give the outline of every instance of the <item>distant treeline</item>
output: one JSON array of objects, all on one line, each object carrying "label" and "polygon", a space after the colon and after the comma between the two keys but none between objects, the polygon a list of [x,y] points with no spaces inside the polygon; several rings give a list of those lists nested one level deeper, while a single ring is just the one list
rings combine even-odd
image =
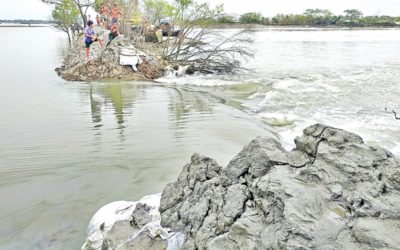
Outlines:
[{"label": "distant treeline", "polygon": [[386,15],[380,16],[377,15],[373,16],[364,16],[362,12],[356,9],[349,9],[344,11],[342,15],[334,15],[331,11],[323,9],[308,9],[302,14],[278,14],[271,18],[262,16],[259,12],[253,12],[244,14],[239,16],[227,15],[228,14],[223,15],[216,20],[219,23],[237,23],[252,24],[273,25],[284,26],[288,25],[293,26],[346,26],[357,27],[380,26],[385,26],[392,27],[400,25],[400,17],[384,16]]},{"label": "distant treeline", "polygon": [[28,19],[30,20],[23,19],[5,20],[1,20],[0,18],[0,23],[4,23],[21,24],[52,24],[56,23],[54,21],[46,20],[36,20]]}]

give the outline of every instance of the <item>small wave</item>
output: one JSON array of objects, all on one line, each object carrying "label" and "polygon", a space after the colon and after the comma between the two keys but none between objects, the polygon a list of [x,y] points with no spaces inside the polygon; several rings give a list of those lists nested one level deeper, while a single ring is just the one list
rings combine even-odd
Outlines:
[{"label": "small wave", "polygon": [[273,88],[275,89],[282,90],[286,90],[291,88],[294,87],[298,86],[298,85],[303,83],[297,79],[286,79],[277,82],[273,84]]},{"label": "small wave", "polygon": [[394,148],[389,149],[392,153],[398,156],[400,156],[400,143],[397,143],[396,141],[396,146],[392,147]]},{"label": "small wave", "polygon": [[263,113],[261,116],[263,121],[272,126],[277,127],[291,127],[295,126],[295,123],[298,118],[296,115],[292,114],[285,114],[287,115],[280,113]]},{"label": "small wave", "polygon": [[216,86],[233,85],[238,83],[234,81],[227,79],[223,79],[223,77],[219,77],[218,75],[213,75],[213,77],[209,76],[201,75],[193,75],[195,76],[169,77],[165,77],[157,79],[156,82],[163,83],[182,85],[203,86]]},{"label": "small wave", "polygon": [[313,78],[312,80],[308,79],[290,79],[280,80],[273,84],[273,89],[283,91],[287,91],[293,94],[311,93],[320,92],[324,93],[327,92],[340,92],[339,88],[324,82],[329,82],[333,80],[320,75],[320,78]]}]

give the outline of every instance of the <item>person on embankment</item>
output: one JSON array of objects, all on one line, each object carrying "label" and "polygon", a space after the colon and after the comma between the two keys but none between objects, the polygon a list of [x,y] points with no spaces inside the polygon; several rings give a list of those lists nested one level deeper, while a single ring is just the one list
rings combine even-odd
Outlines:
[{"label": "person on embankment", "polygon": [[85,31],[85,33],[86,55],[87,59],[89,60],[90,51],[90,47],[93,42],[99,42],[102,47],[104,47],[102,40],[96,36],[94,30],[93,25],[93,21],[88,21],[87,23],[87,27]]},{"label": "person on embankment", "polygon": [[112,18],[112,25],[114,24],[118,24],[119,20],[119,17],[120,19],[122,13],[121,12],[121,11],[117,4],[113,4],[113,6],[110,12],[110,14]]},{"label": "person on embankment", "polygon": [[113,24],[111,27],[110,34],[109,32],[108,38],[108,42],[106,46],[107,47],[111,44],[112,40],[114,40],[117,36],[118,38],[119,33],[117,24]]}]

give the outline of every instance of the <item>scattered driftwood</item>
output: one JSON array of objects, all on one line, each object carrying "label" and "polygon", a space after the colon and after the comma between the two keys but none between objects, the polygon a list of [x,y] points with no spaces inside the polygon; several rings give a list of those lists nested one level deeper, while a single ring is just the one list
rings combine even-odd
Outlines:
[{"label": "scattered driftwood", "polygon": [[400,120],[400,117],[398,117],[395,111],[396,110],[392,110],[392,111],[394,114],[395,119]]}]

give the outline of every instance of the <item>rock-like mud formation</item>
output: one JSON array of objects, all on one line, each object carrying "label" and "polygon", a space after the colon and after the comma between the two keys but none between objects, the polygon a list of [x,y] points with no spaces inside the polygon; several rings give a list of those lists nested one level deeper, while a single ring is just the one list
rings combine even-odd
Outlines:
[{"label": "rock-like mud formation", "polygon": [[[103,218],[109,218],[118,214],[101,215],[91,227],[98,230],[89,238],[83,249],[239,249],[400,249],[400,161],[389,152],[381,148],[366,145],[357,134],[318,124],[305,129],[303,135],[295,139],[296,148],[287,152],[279,142],[270,137],[259,137],[250,142],[226,167],[219,166],[216,161],[207,157],[194,154],[175,182],[167,185],[162,194],[160,204],[151,206],[143,205],[130,206],[127,219],[110,224],[103,224]],[[111,228],[107,231],[100,227],[104,226]]]},{"label": "rock-like mud formation", "polygon": [[296,148],[288,152],[274,139],[267,137],[256,138],[237,155],[225,168],[217,164],[213,159],[195,154],[192,158],[191,163],[185,166],[177,181],[167,186],[163,191],[160,208],[162,226],[185,234],[186,238],[182,249],[400,249],[400,163],[391,153],[381,148],[372,147],[364,144],[362,138],[355,134],[323,125],[315,125],[305,129],[303,136],[295,138]]}]

